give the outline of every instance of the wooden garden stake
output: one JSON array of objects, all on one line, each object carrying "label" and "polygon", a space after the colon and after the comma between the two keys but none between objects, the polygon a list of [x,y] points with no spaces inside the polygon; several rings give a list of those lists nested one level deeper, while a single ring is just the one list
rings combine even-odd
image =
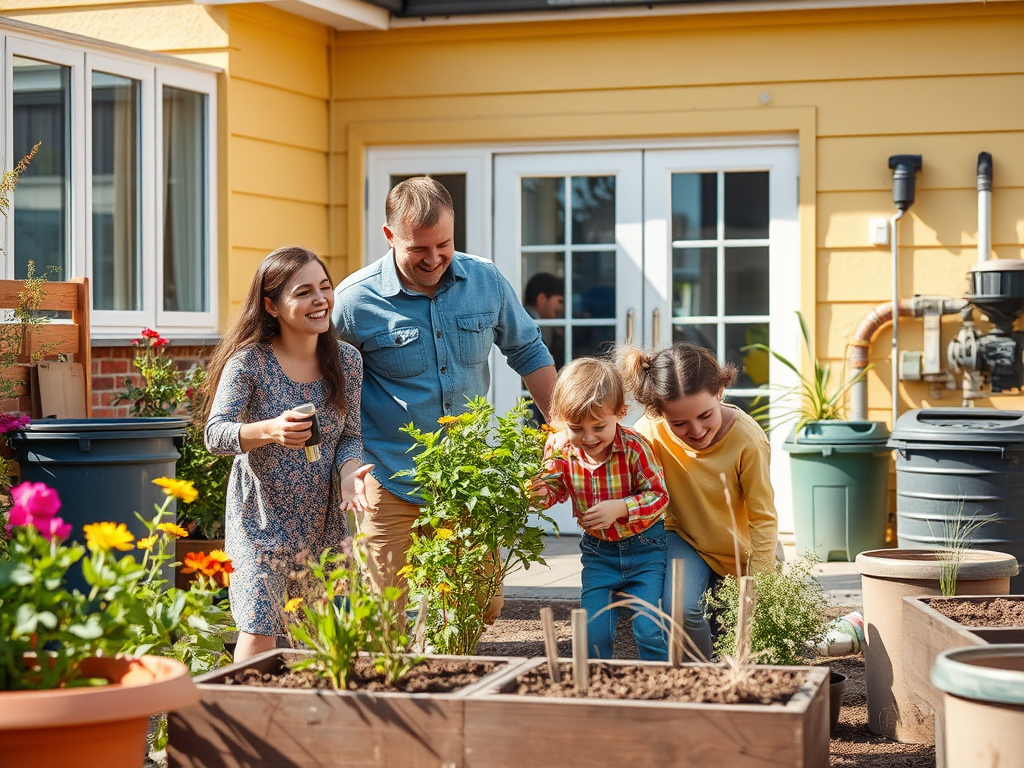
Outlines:
[{"label": "wooden garden stake", "polygon": [[546,606],[540,609],[540,616],[543,628],[546,653],[548,661],[549,674],[552,683],[557,684],[561,682],[560,677],[560,671],[558,661],[558,652],[556,635],[553,618],[553,612],[550,607]]},{"label": "wooden garden stake", "polygon": [[683,660],[683,638],[684,594],[685,580],[684,561],[680,559],[672,559],[671,621],[669,645],[669,661],[672,666],[679,666]]},{"label": "wooden garden stake", "polygon": [[588,618],[586,609],[573,609],[571,614],[572,630],[573,662],[573,670],[576,690],[582,693],[586,693],[589,685],[589,669],[587,645],[588,641],[587,632],[587,622]]},{"label": "wooden garden stake", "polygon": [[751,652],[750,625],[754,607],[755,594],[754,590],[755,584],[754,578],[750,576],[744,576],[740,578],[737,629],[737,657],[741,663],[746,663]]}]

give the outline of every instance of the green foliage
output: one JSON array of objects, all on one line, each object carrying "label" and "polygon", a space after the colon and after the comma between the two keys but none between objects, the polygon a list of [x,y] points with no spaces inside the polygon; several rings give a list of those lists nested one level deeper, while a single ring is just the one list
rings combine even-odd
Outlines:
[{"label": "green foliage", "polygon": [[[3,172],[0,176],[0,212],[6,217],[9,211],[11,198],[22,174],[39,150],[41,143],[37,143],[26,156],[24,156],[12,170]],[[4,250],[0,247],[0,254],[5,254]]]},{"label": "green foliage", "polygon": [[[845,416],[847,392],[865,377],[871,366],[864,368],[852,379],[846,381],[845,368],[841,373],[839,383],[833,386],[831,365],[820,361],[813,353],[808,329],[801,313],[797,313],[804,344],[804,349],[812,364],[812,373],[810,377],[805,376],[798,365],[761,342],[742,349],[759,351],[768,353],[794,373],[800,383],[796,387],[784,389],[784,394],[796,396],[799,402],[790,405],[785,399],[775,407],[776,417],[767,428],[773,428],[795,420],[794,432],[798,435],[805,426],[813,421],[842,420]],[[751,411],[751,415],[761,423],[767,424],[769,416],[769,404],[763,404]]]},{"label": "green foliage", "polygon": [[130,415],[140,417],[164,417],[173,415],[186,399],[186,385],[183,374],[176,369],[173,358],[164,354],[164,348],[169,342],[154,330],[147,328],[142,331],[141,338],[132,340],[132,344],[136,346],[134,365],[143,376],[143,385],[138,387],[129,379],[125,379],[126,390],[114,400],[114,404],[125,402],[131,403]]},{"label": "green foliage", "polygon": [[190,528],[194,526],[201,537],[208,539],[223,538],[228,481],[233,463],[233,456],[215,455],[209,452],[205,443],[201,386],[205,377],[205,370],[195,366],[187,373],[185,395],[189,420],[176,469],[177,478],[192,482],[199,495],[193,503],[179,507],[177,519]]},{"label": "green foliage", "polygon": [[988,523],[999,523],[1000,521],[990,516],[973,515],[969,518],[963,518],[963,501],[961,501],[953,517],[943,521],[943,534],[940,549],[940,589],[942,596],[956,596],[959,569],[963,561],[965,551],[969,549],[973,540],[983,526]]},{"label": "green foliage", "polygon": [[312,587],[308,595],[290,599],[285,606],[286,614],[294,618],[287,624],[288,634],[314,652],[311,656],[291,662],[291,668],[298,670],[306,669],[329,682],[334,689],[345,689],[360,651],[375,653],[374,665],[391,686],[397,683],[421,658],[408,655],[410,638],[402,629],[403,624],[400,606],[401,591],[393,586],[376,595],[360,578],[362,541],[357,541],[355,548],[346,547],[342,552],[325,549],[317,560],[309,563]]},{"label": "green foliage", "polygon": [[[758,664],[798,665],[813,654],[813,645],[823,640],[828,631],[827,602],[821,586],[811,571],[819,560],[811,551],[785,565],[777,563],[774,568],[755,574],[755,605],[751,622],[751,651]],[[737,630],[739,595],[739,582],[734,576],[727,576],[714,594],[708,594],[708,604],[717,611],[721,630],[715,642],[715,651],[721,657],[736,655],[737,649]]]},{"label": "green foliage", "polygon": [[529,514],[540,514],[531,494],[532,480],[541,473],[545,433],[526,425],[530,416],[527,401],[520,400],[509,413],[494,420],[494,409],[484,398],[471,399],[465,414],[440,418],[441,429],[427,433],[409,424],[401,430],[410,435],[422,449],[415,459],[415,469],[399,473],[414,476],[425,501],[407,557],[408,565],[400,575],[407,575],[412,595],[426,595],[429,612],[426,621],[427,636],[438,653],[471,654],[483,630],[484,611],[507,573],[542,560],[544,529],[529,524]]}]

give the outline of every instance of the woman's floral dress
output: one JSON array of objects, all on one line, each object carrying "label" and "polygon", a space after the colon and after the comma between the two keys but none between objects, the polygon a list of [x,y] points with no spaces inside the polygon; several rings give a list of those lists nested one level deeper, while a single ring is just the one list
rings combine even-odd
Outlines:
[{"label": "woman's floral dress", "polygon": [[[251,634],[276,635],[283,634],[283,605],[290,585],[301,584],[305,564],[328,547],[339,548],[348,535],[347,515],[338,509],[341,501],[339,468],[348,460],[363,461],[360,417],[362,362],[357,349],[341,341],[339,353],[345,377],[346,413],[325,402],[324,382],[297,383],[287,378],[268,344],[254,344],[232,357],[224,368],[205,430],[206,445],[213,454],[236,454],[230,476],[226,502],[225,548],[234,565],[229,592],[231,607],[238,629]],[[239,438],[241,425],[276,418],[284,411],[310,401],[316,406],[321,433],[321,459],[309,463],[302,449],[294,450],[272,442],[242,454]]]}]

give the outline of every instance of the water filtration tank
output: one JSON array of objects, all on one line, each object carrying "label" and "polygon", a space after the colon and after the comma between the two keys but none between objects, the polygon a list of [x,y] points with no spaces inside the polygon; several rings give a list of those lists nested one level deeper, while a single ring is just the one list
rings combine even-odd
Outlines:
[{"label": "water filtration tank", "polygon": [[[1014,555],[1019,564],[1024,563],[1024,412],[982,408],[940,408],[913,410],[900,417],[888,444],[896,450],[897,509],[898,546],[908,548],[941,548],[947,544],[952,529],[984,521],[970,537],[970,546]],[[1010,593],[1024,594],[1024,574],[1011,578]]]}]

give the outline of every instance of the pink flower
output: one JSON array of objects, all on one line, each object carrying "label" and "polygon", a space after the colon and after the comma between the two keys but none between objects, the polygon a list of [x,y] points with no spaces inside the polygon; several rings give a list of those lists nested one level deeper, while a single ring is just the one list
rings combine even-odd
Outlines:
[{"label": "pink flower", "polygon": [[12,525],[25,525],[53,518],[62,505],[56,491],[42,483],[24,482],[10,489],[14,503],[8,517]]},{"label": "pink flower", "polygon": [[0,433],[4,434],[13,431],[23,428],[31,423],[31,418],[26,415],[11,413],[0,413]]},{"label": "pink flower", "polygon": [[132,339],[131,342],[132,345],[137,346],[141,344],[142,343],[142,339]]},{"label": "pink flower", "polygon": [[32,523],[40,532],[44,538],[51,542],[60,542],[68,538],[72,530],[72,525],[64,521],[58,517],[54,517],[47,519],[34,519]]},{"label": "pink flower", "polygon": [[142,329],[141,336],[144,338],[148,338],[157,339],[161,336],[158,332],[149,328]]}]

